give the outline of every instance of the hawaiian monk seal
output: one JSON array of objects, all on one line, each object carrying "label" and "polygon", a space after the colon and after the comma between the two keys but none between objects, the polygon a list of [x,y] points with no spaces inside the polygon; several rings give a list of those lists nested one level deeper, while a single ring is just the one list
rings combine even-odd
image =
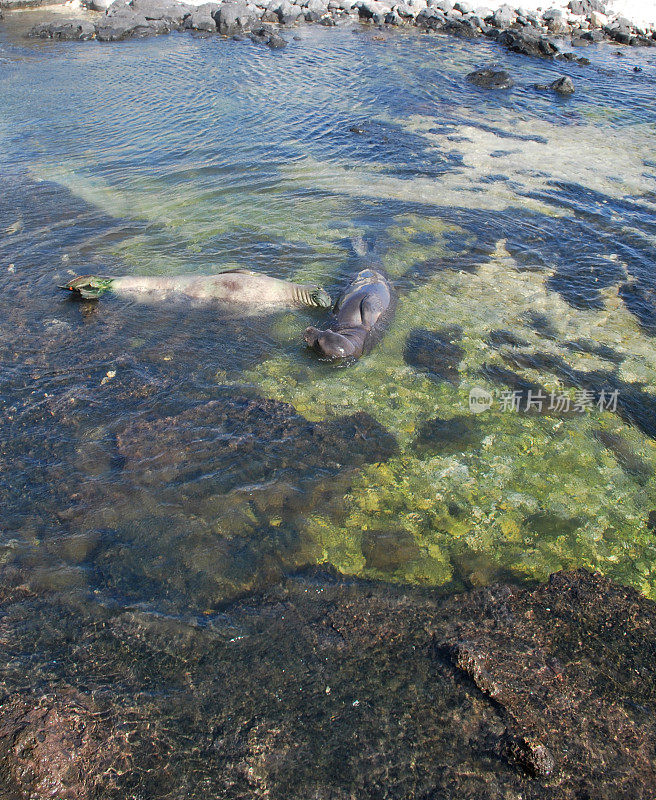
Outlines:
[{"label": "hawaiian monk seal", "polygon": [[389,283],[382,273],[369,268],[359,272],[354,280],[338,299],[334,309],[334,319],[325,331],[309,326],[305,332],[304,337],[307,344],[325,357],[331,359],[358,358],[372,341],[372,335],[376,326],[391,307],[392,295]]},{"label": "hawaiian monk seal", "polygon": [[201,275],[187,274],[169,277],[147,276],[104,277],[94,276],[80,276],[59,287],[73,292],[84,299],[96,299],[107,291],[123,296],[128,296],[140,302],[146,303],[178,298],[202,302],[241,306],[251,309],[309,306],[313,307],[330,308],[331,298],[322,288],[316,285],[294,283],[244,269],[234,269],[211,275]]}]

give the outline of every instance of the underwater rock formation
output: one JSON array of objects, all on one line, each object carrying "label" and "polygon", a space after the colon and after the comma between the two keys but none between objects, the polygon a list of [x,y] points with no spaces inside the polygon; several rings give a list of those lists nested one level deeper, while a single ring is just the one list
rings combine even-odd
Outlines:
[{"label": "underwater rock formation", "polygon": [[297,487],[335,474],[344,466],[357,466],[389,458],[397,450],[394,437],[367,414],[361,413],[322,423],[309,422],[294,411],[292,406],[272,400],[232,397],[199,405],[176,416],[135,422],[117,434],[118,450],[134,479],[158,485],[174,482],[178,490],[181,481],[193,484],[196,490],[203,479],[209,480],[214,490],[229,491],[245,481],[268,481],[285,478]]},{"label": "underwater rock formation", "polygon": [[404,360],[410,365],[421,371],[426,371],[431,377],[449,381],[455,384],[459,383],[459,375],[458,366],[464,357],[466,351],[457,343],[461,338],[463,332],[461,326],[453,325],[434,331],[419,329],[411,331],[404,349]]},{"label": "underwater rock formation", "polygon": [[491,68],[485,68],[471,72],[466,76],[468,81],[481,88],[490,89],[509,89],[515,84],[507,71]]}]

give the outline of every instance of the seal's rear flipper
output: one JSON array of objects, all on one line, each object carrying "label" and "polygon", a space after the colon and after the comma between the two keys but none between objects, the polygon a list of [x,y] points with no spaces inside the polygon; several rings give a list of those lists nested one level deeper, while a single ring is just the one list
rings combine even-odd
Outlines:
[{"label": "seal's rear flipper", "polygon": [[83,299],[88,300],[97,299],[105,292],[110,289],[113,279],[108,277],[88,276],[80,276],[74,278],[65,285],[57,286],[61,289],[73,292]]},{"label": "seal's rear flipper", "polygon": [[350,237],[349,243],[353,252],[359,259],[367,259],[374,253],[374,246],[361,235]]}]

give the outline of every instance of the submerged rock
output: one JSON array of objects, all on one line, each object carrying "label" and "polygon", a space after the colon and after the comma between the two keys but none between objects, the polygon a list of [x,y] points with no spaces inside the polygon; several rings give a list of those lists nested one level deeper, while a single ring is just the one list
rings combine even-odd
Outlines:
[{"label": "submerged rock", "polygon": [[423,424],[414,443],[414,449],[418,452],[445,455],[464,452],[478,446],[483,436],[479,419],[471,414],[445,419],[437,417]]},{"label": "submerged rock", "polygon": [[569,95],[574,93],[575,89],[573,81],[567,76],[562,76],[551,83],[550,88],[560,94],[565,95]]},{"label": "submerged rock", "polygon": [[397,568],[405,565],[410,561],[420,555],[420,548],[411,534],[406,531],[401,530],[397,531],[368,531],[363,534],[362,551],[365,558],[367,567],[387,571],[392,571]]},{"label": "submerged rock", "polygon": [[229,491],[242,482],[273,484],[276,478],[298,485],[316,482],[340,471],[343,465],[356,466],[389,458],[396,450],[395,438],[366,413],[360,413],[326,422],[310,422],[295,412],[292,406],[277,401],[236,397],[206,403],[175,416],[133,423],[117,434],[118,451],[126,461],[125,467],[140,482],[153,483],[189,481],[188,491],[198,494],[205,482],[215,491]]},{"label": "submerged rock", "polygon": [[[0,718],[0,791],[10,797],[120,800],[137,796],[160,800],[171,796],[171,785],[183,787],[186,796],[304,800],[309,797],[470,798],[481,800],[522,796],[525,800],[650,799],[656,791],[655,667],[656,606],[635,592],[584,570],[558,573],[533,590],[502,585],[445,599],[431,592],[347,579],[314,569],[199,618],[165,616],[142,609],[71,609],[54,595],[28,597],[3,583],[3,640],[11,656],[0,664],[4,695]],[[365,547],[372,561],[384,560],[389,534],[369,533]],[[28,660],[48,694],[30,695],[31,676],[14,665]],[[76,683],[91,687],[98,700],[69,687],[73,673]],[[413,549],[407,537],[395,544]]]},{"label": "submerged rock", "polygon": [[644,485],[651,477],[653,473],[650,465],[641,458],[635,451],[630,442],[620,434],[602,429],[593,430],[594,437],[613,454],[623,470],[634,477],[640,484]]},{"label": "submerged rock", "polygon": [[487,89],[508,89],[512,87],[514,82],[507,71],[490,68],[486,68],[473,71],[467,75],[467,80],[477,86]]},{"label": "submerged rock", "polygon": [[90,697],[71,687],[59,686],[55,692],[39,696],[37,692],[30,700],[18,695],[4,698],[0,711],[0,741],[3,745],[1,790],[10,791],[11,797],[36,799],[57,797],[72,800],[90,800],[100,786],[106,790],[112,786],[108,778],[110,772],[127,768],[129,763],[129,750],[127,730],[112,726],[112,721]]},{"label": "submerged rock", "polygon": [[534,84],[535,90],[544,91],[552,90],[562,95],[571,95],[576,91],[572,80],[567,76],[563,76],[548,84]]},{"label": "submerged rock", "polygon": [[458,326],[451,326],[435,331],[419,329],[413,330],[408,337],[404,350],[404,360],[410,365],[418,369],[429,373],[433,377],[457,383],[459,379],[458,365],[463,359],[465,351],[457,342],[462,337],[462,329]]}]

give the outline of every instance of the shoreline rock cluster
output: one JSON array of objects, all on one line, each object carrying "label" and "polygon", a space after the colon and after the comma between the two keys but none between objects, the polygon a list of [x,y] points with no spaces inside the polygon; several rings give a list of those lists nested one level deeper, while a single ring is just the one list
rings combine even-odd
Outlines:
[{"label": "shoreline rock cluster", "polygon": [[253,40],[279,49],[287,43],[278,31],[278,26],[289,27],[305,22],[333,26],[344,20],[357,20],[387,27],[414,26],[428,33],[450,34],[462,38],[488,37],[512,51],[540,58],[563,58],[587,63],[573,54],[561,51],[563,43],[579,48],[607,39],[623,45],[656,46],[656,31],[637,26],[628,19],[607,14],[605,5],[598,0],[570,0],[567,10],[550,8],[540,13],[526,11],[519,7],[504,5],[494,11],[469,0],[318,0],[229,0],[194,5],[176,0],[116,0],[108,6],[107,0],[88,0],[91,10],[104,12],[98,19],[65,19],[36,25],[28,35],[42,38],[111,41],[152,36],[187,29],[202,35],[248,36]]}]

